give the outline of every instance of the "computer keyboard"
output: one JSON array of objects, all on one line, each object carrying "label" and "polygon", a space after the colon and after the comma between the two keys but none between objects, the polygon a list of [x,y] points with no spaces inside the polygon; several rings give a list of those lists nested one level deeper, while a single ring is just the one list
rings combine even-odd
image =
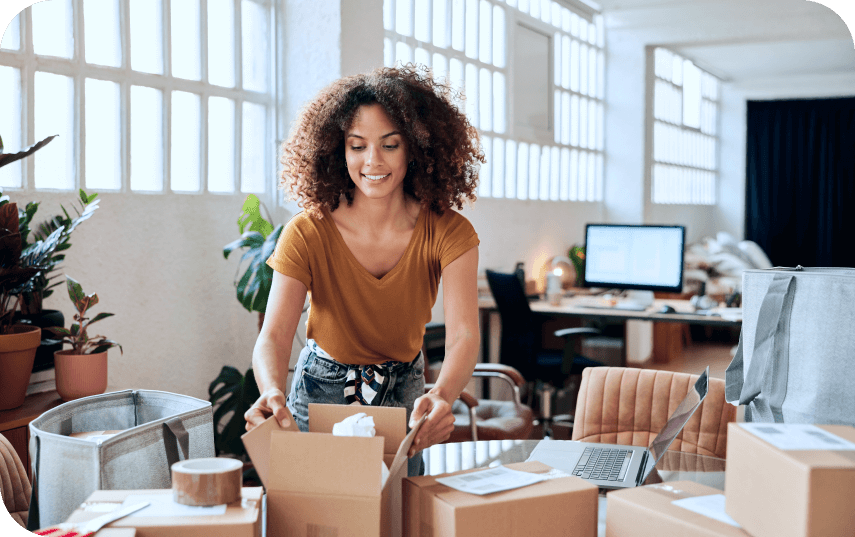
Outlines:
[{"label": "computer keyboard", "polygon": [[615,448],[599,448],[587,447],[583,452],[582,456],[573,471],[573,475],[586,479],[595,479],[613,481],[624,481],[632,456],[632,451]]}]

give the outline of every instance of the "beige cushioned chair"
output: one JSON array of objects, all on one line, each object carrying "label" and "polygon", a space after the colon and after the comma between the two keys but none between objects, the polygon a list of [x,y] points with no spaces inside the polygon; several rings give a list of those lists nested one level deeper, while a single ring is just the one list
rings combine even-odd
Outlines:
[{"label": "beige cushioned chair", "polygon": [[31,488],[25,469],[11,443],[0,433],[0,494],[7,510],[15,521],[25,528],[27,522]]},{"label": "beige cushioned chair", "polygon": [[[647,447],[688,392],[699,375],[633,368],[597,367],[584,369],[577,401],[572,439],[591,442],[641,446]],[[726,458],[727,423],[736,421],[736,408],[725,401],[725,384],[724,380],[709,378],[709,394],[668,449],[672,450]]]}]

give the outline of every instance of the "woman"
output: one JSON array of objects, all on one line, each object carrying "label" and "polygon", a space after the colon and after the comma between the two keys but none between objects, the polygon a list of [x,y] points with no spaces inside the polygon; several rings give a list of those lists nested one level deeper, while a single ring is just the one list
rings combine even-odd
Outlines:
[{"label": "woman", "polygon": [[[410,426],[427,414],[408,456],[450,437],[454,420],[450,407],[472,376],[479,344],[477,310],[478,237],[469,221],[450,208],[475,199],[478,161],[484,161],[476,131],[452,101],[454,95],[450,87],[409,66],[397,69],[387,68],[335,81],[303,109],[283,147],[281,184],[305,208],[288,223],[268,264],[275,270],[264,323],[253,353],[253,367],[262,395],[245,416],[249,431],[273,413],[282,423],[286,403],[301,430],[308,430],[308,403],[363,404],[407,407]],[[440,278],[443,282],[446,343],[444,364],[432,390],[424,393],[424,358],[420,352],[425,324],[429,322]],[[287,404],[283,394],[293,338],[308,291],[311,304],[307,326],[307,344],[300,354]],[[410,476],[420,472],[420,457],[410,460]]]}]

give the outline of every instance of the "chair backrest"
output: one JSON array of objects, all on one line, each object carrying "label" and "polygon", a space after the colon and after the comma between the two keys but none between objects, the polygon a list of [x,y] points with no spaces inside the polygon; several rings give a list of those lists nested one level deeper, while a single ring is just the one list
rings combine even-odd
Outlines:
[{"label": "chair backrest", "polygon": [[486,270],[486,275],[490,289],[501,318],[501,337],[500,362],[518,368],[525,378],[533,378],[532,370],[534,359],[534,353],[537,347],[535,343],[540,337],[539,333],[535,334],[536,324],[521,282],[515,274],[507,274]]},{"label": "chair backrest", "polygon": [[25,469],[13,446],[4,436],[0,433],[0,494],[7,510],[15,521],[26,529],[31,491],[30,483]]},{"label": "chair backrest", "polygon": [[[697,379],[698,375],[634,368],[597,367],[584,369],[576,406],[572,439],[590,442],[619,444],[648,447]],[[726,458],[727,424],[736,421],[736,408],[725,401],[725,381],[711,378],[708,393],[704,401],[668,449],[677,451]]]}]

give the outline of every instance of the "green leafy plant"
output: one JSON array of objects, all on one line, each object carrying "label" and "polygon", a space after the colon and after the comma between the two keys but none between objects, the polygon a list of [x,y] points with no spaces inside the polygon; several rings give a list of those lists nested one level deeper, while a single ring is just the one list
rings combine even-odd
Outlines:
[{"label": "green leafy plant", "polygon": [[98,304],[99,300],[97,294],[85,295],[79,282],[66,275],[68,293],[77,310],[73,318],[74,322],[68,329],[61,327],[50,327],[45,329],[62,338],[57,340],[48,340],[47,344],[66,343],[71,345],[73,354],[95,354],[103,352],[113,347],[118,347],[123,352],[120,344],[101,335],[90,337],[87,332],[91,324],[112,316],[112,313],[99,313],[91,320],[86,315],[89,309]]},{"label": "green leafy plant", "polygon": [[[223,257],[227,259],[235,249],[245,249],[239,263],[235,281],[238,301],[249,311],[263,313],[266,309],[274,271],[265,263],[273,251],[284,226],[280,224],[274,228],[270,221],[262,216],[261,209],[262,205],[257,196],[250,194],[243,203],[243,211],[237,221],[241,237],[223,247]],[[241,267],[245,268],[241,274]]]},{"label": "green leafy plant", "polygon": [[[56,247],[46,260],[47,268],[39,273],[33,281],[32,289],[28,292],[23,294],[22,309],[23,313],[37,313],[41,311],[42,300],[53,293],[52,288],[60,284],[60,281],[52,281],[59,277],[59,274],[51,275],[58,270],[65,257],[64,251],[68,250],[71,246],[69,239],[71,234],[80,223],[90,218],[99,207],[98,193],[88,194],[80,188],[78,203],[80,207],[71,206],[77,215],[72,218],[64,206],[60,205],[63,214],[54,216],[40,224],[32,234],[36,241],[43,240],[59,229],[62,229]],[[28,217],[26,221],[28,227],[39,204],[30,203],[27,207],[26,213]],[[22,233],[22,239],[26,242],[28,233]],[[32,204],[34,208],[30,211]]]},{"label": "green leafy plant", "polygon": [[569,249],[568,256],[574,265],[576,276],[576,286],[580,287],[584,286],[585,256],[585,246],[575,245]]},{"label": "green leafy plant", "polygon": [[215,428],[215,448],[219,454],[229,453],[246,461],[246,452],[240,437],[245,431],[245,423],[244,414],[261,395],[251,367],[244,376],[239,370],[231,366],[224,366],[219,375],[208,387],[209,400],[216,409],[213,414],[213,420]]}]

